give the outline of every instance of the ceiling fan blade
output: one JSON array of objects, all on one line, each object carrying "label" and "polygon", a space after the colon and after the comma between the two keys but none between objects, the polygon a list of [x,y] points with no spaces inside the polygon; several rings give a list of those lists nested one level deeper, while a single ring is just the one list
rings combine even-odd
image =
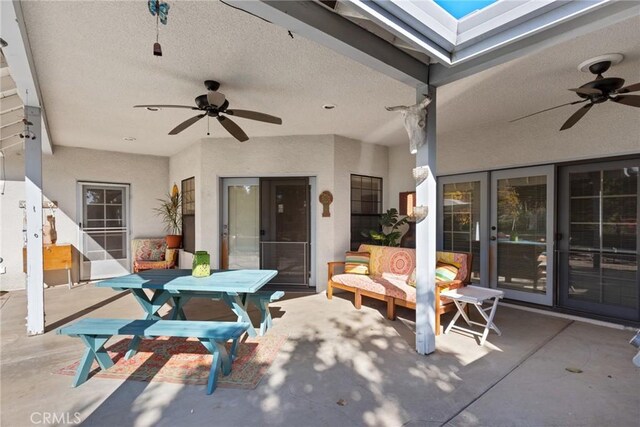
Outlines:
[{"label": "ceiling fan blade", "polygon": [[169,133],[169,135],[175,135],[181,132],[201,119],[207,115],[205,114],[201,114],[188,119],[177,126],[172,130]]},{"label": "ceiling fan blade", "polygon": [[601,90],[593,88],[574,88],[572,89],[567,89],[569,90],[585,96],[592,95],[601,95],[603,94]]},{"label": "ceiling fan blade", "polygon": [[207,100],[209,104],[218,107],[222,106],[226,99],[225,95],[219,92],[215,91],[209,91],[207,94]]},{"label": "ceiling fan blade", "polygon": [[640,96],[636,95],[622,95],[614,98],[612,98],[612,101],[622,104],[631,106],[636,107],[640,107]]},{"label": "ceiling fan blade", "polygon": [[199,108],[191,106],[175,105],[136,105],[132,108],[183,108],[195,110],[199,110],[197,109]]},{"label": "ceiling fan blade", "polygon": [[222,116],[218,116],[217,118],[221,125],[236,139],[241,142],[247,141],[249,139],[245,132],[240,128],[237,124],[227,117]]},{"label": "ceiling fan blade", "polygon": [[640,91],[640,83],[636,83],[622,88],[617,91],[617,93],[628,93],[633,92]]},{"label": "ceiling fan blade", "polygon": [[263,113],[253,111],[245,110],[233,110],[226,110],[225,113],[231,115],[242,118],[250,119],[269,123],[281,125],[283,120],[280,118]]},{"label": "ceiling fan blade", "polygon": [[586,102],[589,100],[587,99],[583,99],[585,100],[581,100],[568,103],[549,108],[527,115],[518,118],[513,120],[509,121],[509,123],[512,123],[532,116],[545,112],[565,106],[570,105]]},{"label": "ceiling fan blade", "polygon": [[593,103],[589,103],[589,104],[582,107],[573,114],[563,125],[560,130],[565,130],[570,128],[576,124],[593,106],[594,104]]}]

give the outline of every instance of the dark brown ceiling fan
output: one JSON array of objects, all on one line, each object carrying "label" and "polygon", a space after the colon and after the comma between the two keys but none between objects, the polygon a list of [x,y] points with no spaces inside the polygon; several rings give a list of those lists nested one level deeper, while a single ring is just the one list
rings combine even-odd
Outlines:
[{"label": "dark brown ceiling fan", "polygon": [[591,73],[596,75],[596,79],[583,85],[578,88],[569,90],[574,92],[583,99],[567,103],[539,111],[510,121],[510,123],[565,106],[589,102],[574,113],[562,126],[560,130],[565,130],[570,128],[576,124],[594,105],[609,101],[634,107],[640,107],[640,96],[636,95],[625,95],[628,93],[640,91],[640,82],[624,87],[625,79],[614,77],[603,77],[602,74],[608,70],[613,63],[610,61],[602,61],[591,64],[588,69]]},{"label": "dark brown ceiling fan", "polygon": [[181,123],[169,132],[169,135],[176,135],[206,116],[215,117],[219,122],[233,137],[242,142],[249,139],[245,132],[233,121],[228,116],[232,116],[280,125],[282,124],[282,120],[277,117],[263,113],[248,110],[228,109],[229,103],[224,94],[217,91],[220,86],[218,82],[211,80],[203,82],[209,93],[195,97],[196,106],[170,105],[135,105],[134,108],[146,108],[152,111],[156,111],[162,108],[180,108],[201,111],[202,113],[188,119]]}]

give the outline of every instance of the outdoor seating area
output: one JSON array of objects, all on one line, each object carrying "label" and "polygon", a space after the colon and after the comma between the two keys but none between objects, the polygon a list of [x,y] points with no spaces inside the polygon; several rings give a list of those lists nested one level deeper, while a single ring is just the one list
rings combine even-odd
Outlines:
[{"label": "outdoor seating area", "polygon": [[81,426],[111,427],[202,426],[405,427],[640,427],[640,1],[592,0],[363,0],[50,1],[0,0],[0,426]]},{"label": "outdoor seating area", "polygon": [[[101,425],[107,418],[113,425],[142,425],[195,424],[213,418],[222,425],[379,425],[471,424],[488,425],[634,425],[638,409],[637,378],[627,373],[632,349],[626,342],[629,332],[502,306],[494,319],[503,332],[502,337],[492,333],[484,347],[476,345],[472,336],[454,331],[438,336],[438,351],[427,360],[413,350],[415,311],[398,307],[397,321],[386,320],[384,303],[376,300],[355,311],[349,295],[337,290],[331,302],[322,294],[286,298],[271,305],[274,326],[263,338],[241,340],[231,376],[218,376],[218,387],[210,397],[206,393],[211,357],[199,341],[175,341],[181,355],[155,360],[150,355],[167,347],[168,341],[144,339],[133,366],[122,365],[129,338],[105,346],[117,359],[114,372],[109,377],[92,370],[88,382],[76,388],[70,387],[76,371],[72,367],[86,347],[80,340],[54,334],[55,328],[78,321],[73,314],[96,318],[140,318],[140,307],[129,294],[114,298],[113,290],[84,284],[73,290],[77,297],[69,301],[65,287],[55,287],[45,294],[52,331],[37,337],[24,336],[25,292],[2,296],[2,350],[3,425],[29,425],[32,413],[77,413],[85,425]],[[186,317],[195,321],[236,321],[236,317],[223,302],[198,299],[185,306]],[[549,411],[533,411],[532,400],[548,404]],[[188,378],[177,374],[186,365],[196,369]],[[248,312],[255,325],[261,316],[253,306]],[[21,398],[38,389],[38,400]],[[263,343],[271,354],[256,352]],[[602,411],[601,401],[616,410]],[[254,385],[255,375],[262,373],[261,381]],[[159,314],[170,315],[168,305]],[[445,326],[453,313],[443,316]],[[580,369],[582,373],[570,373],[567,369]]]}]

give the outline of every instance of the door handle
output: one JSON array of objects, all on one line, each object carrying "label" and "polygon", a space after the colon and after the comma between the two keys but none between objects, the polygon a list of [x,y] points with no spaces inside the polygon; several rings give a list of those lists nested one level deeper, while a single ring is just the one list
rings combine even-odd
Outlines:
[{"label": "door handle", "polygon": [[497,237],[495,236],[492,236],[491,235],[490,240],[494,241],[497,240]]}]

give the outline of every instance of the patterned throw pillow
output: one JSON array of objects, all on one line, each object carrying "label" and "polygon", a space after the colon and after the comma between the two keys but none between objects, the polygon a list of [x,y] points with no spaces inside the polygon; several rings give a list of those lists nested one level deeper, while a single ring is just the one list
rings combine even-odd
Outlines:
[{"label": "patterned throw pillow", "polygon": [[415,288],[416,286],[416,269],[414,268],[409,276],[406,281],[407,285],[411,286]]},{"label": "patterned throw pillow", "polygon": [[443,282],[451,281],[455,280],[459,269],[454,265],[438,262],[436,266],[436,281]]},{"label": "patterned throw pillow", "polygon": [[345,273],[369,275],[369,264],[370,254],[367,252],[346,252],[345,261]]}]

